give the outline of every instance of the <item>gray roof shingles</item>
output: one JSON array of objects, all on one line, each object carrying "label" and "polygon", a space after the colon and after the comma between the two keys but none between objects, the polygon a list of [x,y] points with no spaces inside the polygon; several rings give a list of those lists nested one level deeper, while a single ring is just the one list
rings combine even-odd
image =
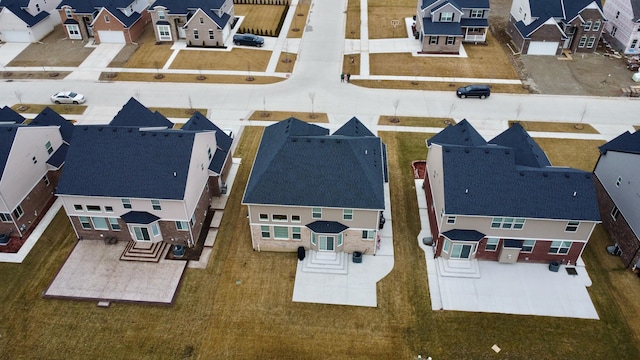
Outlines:
[{"label": "gray roof shingles", "polygon": [[210,131],[215,131],[217,148],[214,152],[213,157],[208,169],[220,175],[228,156],[233,140],[233,139],[217,126],[199,112],[197,112],[180,128],[183,130]]},{"label": "gray roof shingles", "polygon": [[612,151],[628,153],[635,154],[640,154],[640,132],[636,130],[633,134],[627,131],[601,146],[599,148],[600,153],[604,155],[608,151]]},{"label": "gray roof shingles", "polygon": [[61,134],[63,141],[69,144],[71,141],[75,127],[71,122],[67,120],[52,109],[48,107],[46,107],[27,125],[32,126],[60,126],[59,130]]},{"label": "gray roof shingles", "polygon": [[[382,149],[382,142],[378,137],[368,136],[327,135],[329,130],[291,118],[270,126],[265,129],[245,192],[243,204],[268,204],[368,209],[384,209],[384,192],[383,187],[384,177]],[[347,133],[351,130],[343,129],[336,133]]]},{"label": "gray roof shingles", "polygon": [[124,126],[152,128],[156,127],[159,128],[173,128],[173,123],[157,111],[153,112],[132,97],[129,100],[116,115],[109,124],[109,126]]},{"label": "gray roof shingles", "polygon": [[9,107],[7,106],[3,106],[5,107],[0,108],[0,123],[9,123],[22,124],[26,119],[21,115]]}]

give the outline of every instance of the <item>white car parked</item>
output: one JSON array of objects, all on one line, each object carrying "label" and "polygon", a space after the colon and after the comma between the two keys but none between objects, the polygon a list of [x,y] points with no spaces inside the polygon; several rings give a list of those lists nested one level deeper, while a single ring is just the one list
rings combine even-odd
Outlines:
[{"label": "white car parked", "polygon": [[74,92],[69,91],[60,92],[55,94],[51,96],[51,101],[56,104],[66,103],[67,104],[80,104],[85,102],[86,100],[84,95]]}]

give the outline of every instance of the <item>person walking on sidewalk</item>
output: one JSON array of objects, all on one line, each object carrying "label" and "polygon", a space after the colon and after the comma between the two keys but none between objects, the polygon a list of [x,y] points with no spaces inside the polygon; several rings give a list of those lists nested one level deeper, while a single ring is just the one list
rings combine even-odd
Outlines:
[{"label": "person walking on sidewalk", "polygon": [[351,74],[349,73],[346,74],[346,80],[348,84],[350,82],[350,78]]},{"label": "person walking on sidewalk", "polygon": [[342,72],[340,78],[342,83],[343,81],[344,83],[345,74],[343,73]]}]

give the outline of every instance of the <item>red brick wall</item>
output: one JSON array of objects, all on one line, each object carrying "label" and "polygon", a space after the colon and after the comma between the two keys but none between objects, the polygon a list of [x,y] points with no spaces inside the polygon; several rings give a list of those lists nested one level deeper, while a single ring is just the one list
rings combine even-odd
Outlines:
[{"label": "red brick wall", "polygon": [[515,20],[511,15],[510,17],[507,26],[507,32],[509,35],[516,48],[516,51],[521,51],[522,47],[523,49],[524,40],[522,36],[516,28],[515,25]]}]

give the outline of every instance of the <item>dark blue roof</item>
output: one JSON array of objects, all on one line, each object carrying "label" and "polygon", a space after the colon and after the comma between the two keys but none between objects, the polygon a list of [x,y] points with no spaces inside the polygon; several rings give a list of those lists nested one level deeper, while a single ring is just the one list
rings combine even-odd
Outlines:
[{"label": "dark blue roof", "polygon": [[339,135],[355,137],[360,136],[368,136],[375,137],[375,135],[363,124],[355,117],[353,117],[332,134],[335,135]]},{"label": "dark blue roof", "polygon": [[9,107],[7,106],[2,107],[4,108],[0,108],[0,122],[3,123],[9,123],[22,124],[25,120],[25,118],[21,115]]},{"label": "dark blue roof", "polygon": [[[551,16],[547,15],[546,17],[542,17],[532,22],[528,25],[526,25],[521,21],[515,22],[515,26],[524,38],[529,38],[533,32],[545,23]],[[559,33],[561,31],[558,29]]]},{"label": "dark blue roof", "polygon": [[468,230],[454,229],[444,232],[443,235],[452,240],[461,241],[478,241],[482,240],[486,235],[475,230]]},{"label": "dark blue roof", "polygon": [[142,211],[131,211],[121,215],[121,219],[126,223],[131,224],[149,224],[156,221],[160,219],[159,217],[148,212]]},{"label": "dark blue roof", "polygon": [[27,6],[22,1],[18,0],[3,0],[0,3],[0,8],[4,7],[5,8],[15,15],[21,20],[29,27],[33,27],[48,17],[50,15],[47,11],[42,11],[35,15],[31,15],[31,14],[22,8]]},{"label": "dark blue roof", "polygon": [[476,147],[466,147],[443,145],[443,161],[445,208],[447,214],[454,215],[503,216],[552,219],[583,220],[597,221],[600,219],[593,180],[590,173],[572,168],[528,168],[516,165],[514,150],[500,146],[492,145]]},{"label": "dark blue roof", "polygon": [[515,151],[515,161],[516,165],[532,167],[542,167],[551,166],[551,164],[543,150],[540,147],[529,135],[523,127],[519,123],[515,123],[509,128],[488,142],[491,144],[499,145],[510,148]]},{"label": "dark blue roof", "polygon": [[217,148],[213,154],[213,158],[208,169],[220,175],[228,156],[233,140],[233,139],[198,111],[183,125],[182,130],[207,131],[215,131]]},{"label": "dark blue roof", "polygon": [[348,227],[338,222],[332,221],[316,221],[306,225],[309,229],[315,233],[335,234],[340,233],[349,228]]},{"label": "dark blue roof", "polygon": [[66,143],[70,143],[72,138],[75,127],[71,122],[67,120],[52,109],[50,107],[46,107],[27,125],[32,126],[59,126],[59,130],[61,134],[62,138]]},{"label": "dark blue roof", "polygon": [[58,4],[57,9],[61,9],[63,6],[67,5],[73,8],[77,13],[81,13],[90,14],[94,12],[94,11],[103,7],[111,8],[115,9],[119,8],[123,9],[134,3],[134,0],[63,0]]},{"label": "dark blue roof", "polygon": [[488,0],[456,0],[456,2],[461,8],[466,9],[489,9],[490,7],[490,1]]},{"label": "dark blue roof", "polygon": [[77,20],[73,19],[66,19],[64,22],[65,26],[67,24],[79,24],[79,22]]},{"label": "dark blue roof", "polygon": [[47,161],[47,165],[48,164],[58,169],[61,167],[65,160],[67,152],[68,152],[69,145],[65,143],[63,143],[51,156]]},{"label": "dark blue roof", "polygon": [[429,146],[433,143],[440,144],[445,144],[467,146],[479,146],[488,144],[485,140],[466,119],[465,119],[454,125],[450,125],[426,141]]},{"label": "dark blue roof", "polygon": [[141,131],[135,128],[128,127],[94,126],[76,126],[72,143],[67,154],[66,163],[59,182],[58,194],[136,198],[167,199],[183,199],[186,185],[195,132],[170,130],[150,131]]},{"label": "dark blue roof", "polygon": [[329,136],[327,129],[292,118],[267,127],[264,131],[242,202],[248,204],[269,204],[367,209],[384,209],[384,170],[381,139],[374,137]]},{"label": "dark blue roof", "polygon": [[488,19],[484,18],[462,18],[460,22],[461,26],[466,27],[488,27]]},{"label": "dark blue roof", "polygon": [[640,154],[640,132],[636,131],[632,134],[628,131],[627,131],[603,145],[599,147],[600,153],[605,155],[607,151],[625,152],[624,153]]},{"label": "dark blue roof", "polygon": [[428,18],[424,18],[423,25],[423,31],[424,35],[433,36],[437,35],[456,36],[464,36],[459,22],[433,22]]},{"label": "dark blue roof", "polygon": [[17,129],[24,125],[12,124],[0,123],[0,177],[4,174],[7,160],[11,150],[17,131]]},{"label": "dark blue roof", "polygon": [[221,29],[228,23],[231,18],[229,14],[225,12],[221,15],[223,16],[218,16],[216,12],[210,9],[203,9],[203,12],[217,24],[220,29]]},{"label": "dark blue roof", "polygon": [[157,111],[153,112],[132,97],[129,100],[116,115],[109,124],[109,126],[118,126],[150,128],[173,128],[173,123]]},{"label": "dark blue roof", "polygon": [[600,0],[573,0],[569,1],[565,0],[529,0],[532,19],[537,18],[527,26],[522,21],[516,22],[516,28],[525,38],[529,38],[533,31],[535,30],[545,22],[551,18],[558,19],[564,22],[568,22],[575,18],[583,9],[594,2],[602,12],[602,5]]},{"label": "dark blue roof", "polygon": [[125,28],[129,28],[143,16],[139,12],[134,12],[128,16],[117,8],[113,6],[104,6],[105,9],[115,17],[123,24]]}]

